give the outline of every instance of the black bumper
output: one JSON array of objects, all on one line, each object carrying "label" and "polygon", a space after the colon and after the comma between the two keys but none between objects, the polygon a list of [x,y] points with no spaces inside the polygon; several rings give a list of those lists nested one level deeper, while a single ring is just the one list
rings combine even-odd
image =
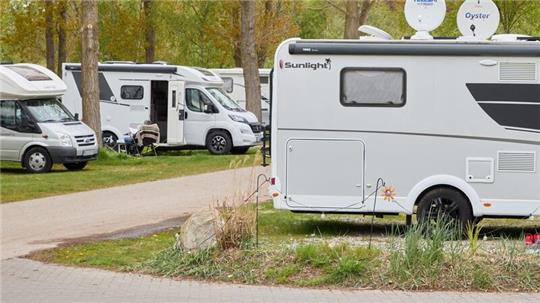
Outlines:
[{"label": "black bumper", "polygon": [[85,156],[77,156],[77,152],[76,148],[72,147],[60,147],[57,146],[53,147],[47,147],[49,153],[54,164],[55,163],[71,163],[88,161],[92,160],[96,160],[97,156],[97,153],[93,155]]}]

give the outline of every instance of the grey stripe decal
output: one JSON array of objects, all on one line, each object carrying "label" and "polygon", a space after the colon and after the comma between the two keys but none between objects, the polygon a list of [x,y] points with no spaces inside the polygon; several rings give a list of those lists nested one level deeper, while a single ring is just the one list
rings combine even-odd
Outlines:
[{"label": "grey stripe decal", "polygon": [[475,140],[492,141],[503,142],[518,143],[536,145],[540,145],[540,141],[526,140],[515,139],[497,138],[481,137],[475,136],[453,135],[440,134],[424,133],[408,132],[386,131],[380,131],[358,130],[346,130],[324,129],[315,129],[293,128],[278,128],[278,130],[297,131],[320,131],[333,132],[356,133],[366,133],[385,134],[408,135],[415,136],[438,137],[451,138],[466,139]]},{"label": "grey stripe decal", "polygon": [[[114,95],[107,81],[102,73],[99,73],[99,91],[100,89],[99,96],[100,100],[105,100],[110,102],[111,101],[111,97],[115,96]],[[72,72],[77,88],[82,99],[82,91],[81,72],[74,72],[76,71]]]},{"label": "grey stripe decal", "polygon": [[482,104],[480,106],[487,114],[501,126],[509,127],[524,128],[536,130],[540,130],[540,106],[536,106],[535,104],[526,105],[520,104]]},{"label": "grey stripe decal", "polygon": [[476,101],[494,101],[517,102],[527,102],[540,103],[540,84],[514,84],[492,83],[467,83],[466,86]]},{"label": "grey stripe decal", "polygon": [[[126,72],[149,73],[164,73],[171,74],[176,73],[178,67],[172,66],[167,66],[159,65],[153,66],[143,65],[143,66],[135,64],[129,65],[102,64],[97,66],[99,71],[109,71]],[[82,70],[80,64],[71,64],[65,66],[65,70],[78,71]]]},{"label": "grey stripe decal", "polygon": [[396,55],[419,56],[490,56],[535,57],[540,57],[540,47],[535,43],[506,44],[490,43],[436,43],[430,42],[426,43],[418,42],[413,43],[408,41],[398,42],[360,42],[354,41],[346,42],[324,41],[311,41],[299,41],[289,44],[289,54],[294,55],[298,54],[313,55]]}]

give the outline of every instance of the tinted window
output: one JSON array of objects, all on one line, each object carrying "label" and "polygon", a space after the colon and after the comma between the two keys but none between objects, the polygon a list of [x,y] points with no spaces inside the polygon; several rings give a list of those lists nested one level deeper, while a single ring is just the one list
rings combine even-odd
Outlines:
[{"label": "tinted window", "polygon": [[267,76],[260,76],[260,84],[268,84],[269,82],[269,77]]},{"label": "tinted window", "polygon": [[31,121],[27,114],[23,110],[21,106],[15,101],[0,101],[0,125],[5,128],[20,132],[26,132],[30,133],[34,132],[38,132],[37,127]]},{"label": "tinted window", "polygon": [[401,106],[405,104],[406,98],[406,75],[404,70],[400,69],[376,69],[354,68],[347,68],[342,70],[341,75],[341,79],[340,102],[345,106]]},{"label": "tinted window", "polygon": [[31,67],[27,66],[4,66],[7,68],[18,74],[26,79],[26,80],[31,81],[43,81],[50,80],[52,79],[45,74]]},{"label": "tinted window", "polygon": [[227,93],[232,93],[234,88],[234,83],[233,78],[227,77],[222,77],[222,79],[224,82],[224,88]]},{"label": "tinted window", "polygon": [[204,105],[207,104],[211,104],[211,102],[206,95],[199,90],[197,89],[186,89],[186,104],[189,110],[196,112],[203,112],[204,110]]},{"label": "tinted window", "polygon": [[131,85],[125,85],[121,87],[121,98],[124,99],[134,99],[139,100],[143,98],[144,91],[143,86]]}]

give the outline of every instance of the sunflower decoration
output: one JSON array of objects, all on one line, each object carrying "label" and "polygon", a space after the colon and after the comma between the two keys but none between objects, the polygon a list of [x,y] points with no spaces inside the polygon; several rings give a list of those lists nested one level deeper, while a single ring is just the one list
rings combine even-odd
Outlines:
[{"label": "sunflower decoration", "polygon": [[395,188],[392,186],[385,186],[383,189],[383,197],[385,201],[393,201],[395,197]]}]

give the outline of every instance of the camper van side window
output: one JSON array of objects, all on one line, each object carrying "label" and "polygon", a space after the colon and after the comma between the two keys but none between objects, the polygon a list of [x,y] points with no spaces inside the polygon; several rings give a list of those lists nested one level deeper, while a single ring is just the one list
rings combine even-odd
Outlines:
[{"label": "camper van side window", "polygon": [[399,107],[404,105],[406,101],[406,74],[403,69],[393,68],[346,68],[341,71],[340,103],[344,106],[370,106],[393,107]]},{"label": "camper van side window", "polygon": [[189,88],[187,89],[186,90],[186,104],[189,110],[193,111],[194,112],[203,112],[204,110],[204,105],[212,104],[212,103],[206,95],[199,90],[197,89],[193,89]]},{"label": "camper van side window", "polygon": [[222,79],[224,82],[224,87],[226,92],[228,93],[232,93],[234,88],[234,82],[233,78],[229,77],[222,77]]},{"label": "camper van side window", "polygon": [[31,124],[30,119],[27,114],[23,111],[22,107],[14,101],[2,101],[0,104],[0,122],[2,127],[16,131],[26,133],[33,133],[37,132],[35,125]]},{"label": "camper van side window", "polygon": [[131,99],[138,100],[143,99],[144,91],[143,86],[133,85],[123,85],[125,86],[121,86],[121,98],[124,99]]}]

